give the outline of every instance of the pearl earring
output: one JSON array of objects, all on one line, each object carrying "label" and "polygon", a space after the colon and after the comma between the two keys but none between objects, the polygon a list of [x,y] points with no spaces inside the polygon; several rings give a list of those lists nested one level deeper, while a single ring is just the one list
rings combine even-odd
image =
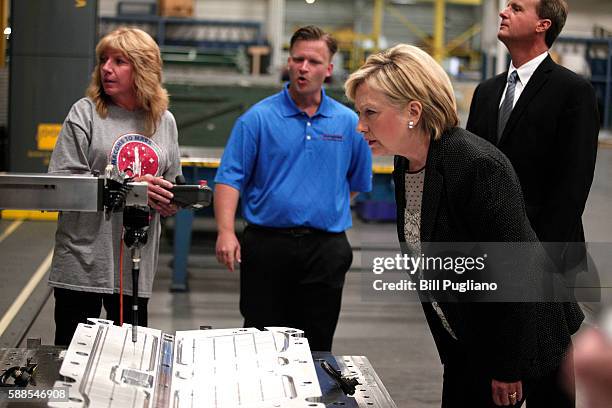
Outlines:
[{"label": "pearl earring", "polygon": [[414,127],[414,121],[409,121],[408,127],[409,129],[413,129]]}]

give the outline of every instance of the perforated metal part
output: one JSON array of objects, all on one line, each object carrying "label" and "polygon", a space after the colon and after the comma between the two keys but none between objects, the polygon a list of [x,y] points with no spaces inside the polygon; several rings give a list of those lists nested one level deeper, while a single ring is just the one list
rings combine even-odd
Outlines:
[{"label": "perforated metal part", "polygon": [[114,326],[111,321],[99,319],[90,319],[92,324],[79,324],[72,341],[65,355],[64,361],[59,372],[67,380],[54,383],[56,387],[69,387],[69,402],[50,402],[48,406],[71,408],[108,406],[121,407],[153,407],[153,398],[157,385],[162,334],[160,330],[139,327],[139,334],[137,343],[132,343],[130,325]]},{"label": "perforated metal part", "polygon": [[59,372],[67,380],[55,382],[55,387],[69,387],[69,402],[50,402],[48,406],[60,408],[111,407],[125,408],[132,407],[144,408],[155,407],[189,408],[194,407],[211,408],[326,407],[317,401],[322,396],[308,343],[301,331],[289,328],[267,328],[266,332],[255,329],[237,329],[181,331],[172,336],[155,329],[139,327],[137,344],[131,342],[131,325],[113,326],[112,322],[100,319],[90,319],[92,324],[79,324]]},{"label": "perforated metal part", "polygon": [[322,396],[307,339],[303,338],[303,331],[289,328],[269,327],[265,332],[254,329],[240,329],[193,331],[176,332],[174,373],[172,387],[173,407],[178,408],[197,407],[285,407],[289,408],[308,407],[326,407],[310,401]]}]

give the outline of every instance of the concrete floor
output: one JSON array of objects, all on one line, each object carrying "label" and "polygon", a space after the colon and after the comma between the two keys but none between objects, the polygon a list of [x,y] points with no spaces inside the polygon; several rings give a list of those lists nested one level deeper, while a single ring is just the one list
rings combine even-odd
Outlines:
[{"label": "concrete floor", "polygon": [[[344,293],[342,311],[334,342],[333,353],[337,355],[364,355],[369,358],[398,407],[426,408],[439,406],[440,400],[442,371],[434,345],[419,304],[408,301],[381,299],[375,301],[364,299],[361,294],[360,281],[363,272],[360,268],[360,247],[373,242],[384,247],[395,245],[395,227],[391,224],[365,223],[355,220],[355,227],[348,233],[352,244],[356,249],[354,265],[347,277]],[[217,265],[213,255],[214,233],[208,220],[195,236],[189,261],[190,291],[186,293],[169,293],[171,256],[169,243],[163,244],[160,265],[150,306],[150,326],[170,332],[185,329],[195,329],[202,325],[209,325],[215,328],[237,327],[243,325],[238,309],[238,274],[225,271]],[[19,226],[15,232],[0,242],[0,276],[3,280],[0,298],[3,302],[2,315],[17,295],[21,277],[31,274],[46,255],[53,240],[53,228],[51,223],[29,221]],[[584,216],[587,240],[605,243],[612,243],[612,219],[610,213],[612,198],[612,149],[601,147],[599,152],[595,179]],[[50,297],[28,333],[28,337],[41,337],[44,344],[53,344],[53,298]],[[0,220],[0,236],[13,222]]]}]

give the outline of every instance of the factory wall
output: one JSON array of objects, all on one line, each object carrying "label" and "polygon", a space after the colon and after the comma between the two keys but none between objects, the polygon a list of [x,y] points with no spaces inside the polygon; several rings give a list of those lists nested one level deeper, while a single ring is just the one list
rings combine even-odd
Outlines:
[{"label": "factory wall", "polygon": [[[370,33],[372,25],[372,0],[319,0],[312,4],[308,4],[303,0],[286,0],[285,27],[285,39],[288,43],[291,34],[297,27],[307,24],[316,24],[330,30],[349,28],[361,33]],[[268,10],[268,0],[194,0],[194,18],[221,20],[244,20],[261,22],[265,26]],[[480,11],[478,7],[467,6],[447,5],[447,38],[454,38],[480,19]],[[418,3],[413,5],[398,5],[394,6],[398,13],[420,29],[431,34],[433,30],[433,13],[431,4]],[[383,24],[383,35],[385,44],[391,45],[399,42],[420,43],[420,39],[390,13],[386,11]],[[115,16],[118,0],[99,0],[99,15],[104,16]]]},{"label": "factory wall", "polygon": [[[316,24],[332,29],[351,27],[360,32],[367,33],[371,30],[372,0],[319,0],[310,6],[303,0],[286,0],[286,21],[285,30],[287,35],[298,26],[305,24]],[[267,16],[268,0],[194,0],[194,18],[221,20],[247,20],[265,22]],[[570,12],[564,34],[574,36],[593,36],[593,26],[601,26],[612,32],[612,10],[609,0],[569,0]],[[480,21],[481,12],[479,7],[454,5],[448,4],[446,18],[447,38],[454,38],[474,23]],[[396,5],[392,7],[423,31],[432,32],[433,16],[431,4],[418,3],[411,5]],[[390,13],[386,11],[383,27],[383,34],[389,44],[400,42],[418,43],[419,38],[409,31],[401,22]],[[99,12],[101,16],[112,16],[116,14],[117,0],[99,0]],[[473,45],[478,46],[478,38]]]}]

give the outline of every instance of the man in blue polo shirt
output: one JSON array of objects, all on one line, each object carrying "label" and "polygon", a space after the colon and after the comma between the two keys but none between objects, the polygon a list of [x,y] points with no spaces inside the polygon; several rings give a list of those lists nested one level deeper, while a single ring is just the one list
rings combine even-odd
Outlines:
[{"label": "man in blue polo shirt", "polygon": [[[335,40],[316,26],[309,26],[298,29],[291,38],[288,65],[290,81],[282,91],[259,102],[237,120],[227,144],[217,173],[214,204],[218,230],[216,252],[218,261],[233,271],[236,262],[240,263],[241,290],[240,307],[245,327],[283,326],[304,330],[312,350],[330,351],[340,309],[344,277],[352,262],[352,250],[344,231],[351,227],[350,200],[357,193],[371,190],[371,155],[365,140],[356,130],[357,118],[354,112],[327,96],[322,88],[323,81],[331,75],[333,67],[331,60],[337,49]],[[244,218],[247,222],[241,246],[235,234],[235,213],[240,196]]]}]

